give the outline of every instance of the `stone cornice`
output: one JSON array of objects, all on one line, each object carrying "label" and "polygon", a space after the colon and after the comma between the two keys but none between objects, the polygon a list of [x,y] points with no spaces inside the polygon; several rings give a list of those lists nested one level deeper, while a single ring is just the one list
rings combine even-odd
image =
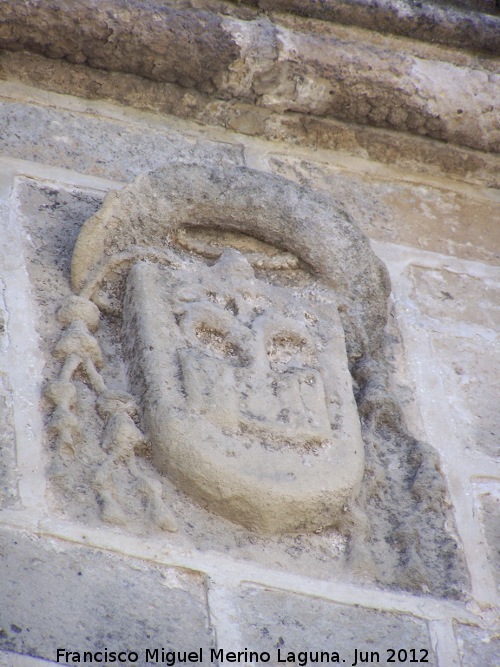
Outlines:
[{"label": "stone cornice", "polygon": [[486,0],[450,0],[438,3],[430,1],[414,2],[406,0],[318,0],[240,0],[245,4],[267,11],[280,11],[294,13],[298,15],[346,25],[354,25],[370,30],[409,37],[427,42],[436,43],[493,54],[500,54],[500,5],[495,9],[493,3]]},{"label": "stone cornice", "polygon": [[498,151],[500,144],[497,114],[500,80],[491,63],[475,58],[456,58],[451,51],[433,46],[433,54],[405,49],[406,40],[388,37],[373,39],[368,31],[343,28],[319,32],[318,22],[307,18],[292,27],[252,13],[246,18],[217,11],[219,4],[194,8],[175,2],[152,0],[27,0],[22,3],[0,0],[0,48],[11,50],[29,50],[49,57],[104,70],[134,74],[154,81],[173,83],[202,92],[220,100],[231,100],[278,112],[293,112],[415,134],[485,151]]}]

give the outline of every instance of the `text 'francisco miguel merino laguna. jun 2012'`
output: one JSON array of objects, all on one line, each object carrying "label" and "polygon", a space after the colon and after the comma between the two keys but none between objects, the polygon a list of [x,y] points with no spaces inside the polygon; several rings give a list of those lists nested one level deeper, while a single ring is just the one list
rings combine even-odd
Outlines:
[{"label": "text 'francisco miguel merino laguna. jun 2012'", "polygon": [[201,648],[191,651],[167,650],[163,648],[147,648],[142,651],[125,650],[121,651],[113,651],[106,649],[99,651],[73,651],[57,648],[56,661],[68,664],[137,664],[141,658],[147,664],[161,664],[170,667],[185,664],[205,664],[221,664],[225,663],[240,664],[265,664],[270,662],[297,665],[304,667],[311,664],[333,664],[340,663],[355,667],[362,664],[376,665],[382,662],[398,664],[406,663],[419,664],[429,663],[429,653],[427,649],[419,648],[389,648],[382,650],[365,650],[354,648],[349,656],[336,651],[314,650],[289,650],[277,648],[274,655],[267,651],[254,651],[247,649],[233,651],[211,648]]}]

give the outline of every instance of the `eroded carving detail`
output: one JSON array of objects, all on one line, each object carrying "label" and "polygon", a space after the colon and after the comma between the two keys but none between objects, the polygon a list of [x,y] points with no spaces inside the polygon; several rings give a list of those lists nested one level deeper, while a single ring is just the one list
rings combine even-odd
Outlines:
[{"label": "eroded carving detail", "polygon": [[102,367],[103,361],[99,344],[92,334],[97,330],[99,322],[99,309],[88,299],[73,295],[58,310],[58,320],[66,326],[53,352],[63,362],[59,378],[46,386],[45,396],[54,407],[48,426],[50,432],[54,434],[56,446],[60,453],[68,452],[75,456],[77,444],[81,439],[80,425],[74,410],[77,400],[77,392],[72,381],[76,371],[83,371],[97,397],[96,406],[104,425],[101,445],[107,456],[96,475],[94,485],[103,518],[113,524],[127,524],[127,517],[124,508],[128,491],[139,492],[144,498],[145,509],[152,523],[165,530],[176,531],[177,527],[175,520],[163,502],[161,485],[142,471],[135,461],[135,454],[144,442],[144,436],[132,419],[138,413],[134,398],[128,393],[108,390],[98,368]]},{"label": "eroded carving detail", "polygon": [[[74,294],[58,313],[65,327],[55,351],[63,364],[58,378],[46,390],[53,409],[50,425],[60,455],[57,484],[66,499],[71,498],[75,482],[91,521],[98,503],[102,518],[141,532],[144,526],[175,530],[174,515],[184,535],[203,547],[228,549],[230,544],[272,544],[279,554],[296,554],[305,541],[318,540],[316,557],[323,568],[324,550],[340,539],[350,566],[382,583],[419,591],[434,590],[456,597],[464,588],[459,551],[445,524],[450,521],[444,484],[435,452],[409,435],[398,403],[390,393],[383,345],[389,284],[386,271],[370,249],[366,238],[329,198],[275,176],[237,167],[208,167],[174,164],[142,177],[119,192],[109,194],[101,210],[83,225],[71,259]],[[235,522],[231,527],[219,515]]]},{"label": "eroded carving detail", "polygon": [[212,267],[200,263],[175,270],[138,262],[129,273],[124,313],[128,351],[136,386],[144,387],[143,404],[145,425],[152,442],[153,457],[157,466],[187,492],[218,513],[251,529],[269,533],[315,530],[338,524],[339,514],[358,489],[363,471],[363,445],[347,362],[343,333],[333,292],[325,288],[317,294],[315,281],[307,280],[301,289],[272,285],[256,277],[248,261],[238,252],[227,249]]},{"label": "eroded carving detail", "polygon": [[102,354],[94,335],[99,319],[99,310],[115,312],[123,322],[123,342],[130,369],[130,389],[137,399],[154,466],[180,488],[213,511],[257,532],[319,531],[345,522],[345,510],[358,492],[363,472],[364,451],[348,363],[378,344],[385,316],[386,274],[361,235],[327,199],[281,179],[242,169],[220,170],[176,165],[109,196],[102,210],[85,224],[73,253],[72,278],[76,295],[60,308],[58,317],[66,327],[54,351],[63,362],[59,379],[48,386],[46,395],[55,407],[50,424],[60,450],[72,451],[79,431],[73,375],[82,372],[96,396],[96,413],[102,421],[101,451],[107,455],[93,481],[104,519],[124,524],[127,489],[141,490],[146,510],[155,524],[172,531],[175,522],[163,504],[159,481],[143,472],[136,456],[146,439],[134,421],[135,403],[131,395],[110,392],[101,376]]}]

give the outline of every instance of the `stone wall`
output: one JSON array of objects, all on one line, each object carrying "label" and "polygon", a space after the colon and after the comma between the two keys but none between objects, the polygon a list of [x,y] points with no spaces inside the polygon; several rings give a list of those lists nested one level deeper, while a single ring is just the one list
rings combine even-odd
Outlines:
[{"label": "stone wall", "polygon": [[[217,20],[198,42],[202,61],[219,29],[233,35],[222,57],[207,63],[211,84],[175,70],[189,65],[162,55],[174,67],[176,77],[138,69],[115,66],[91,41],[77,47],[86,58],[74,57],[70,3],[52,3],[56,25],[66,10],[65,51],[47,53],[52,28],[29,11],[32,4],[5,3],[2,45],[36,52],[4,51],[0,56],[0,214],[3,242],[0,246],[0,663],[6,667],[57,663],[57,651],[137,651],[125,664],[168,664],[160,649],[203,652],[201,664],[226,664],[220,651],[257,651],[261,656],[241,655],[237,664],[260,664],[268,651],[273,666],[293,652],[326,651],[331,660],[388,665],[394,649],[396,665],[415,659],[442,667],[486,667],[500,664],[498,625],[500,465],[498,461],[499,216],[496,63],[488,47],[451,51],[449,40],[439,46],[393,35],[380,17],[379,34],[335,14],[316,16],[313,3],[303,3],[298,16],[278,12],[298,3],[271,3],[266,15],[254,4],[186,3],[185,13],[213,12]],[[140,518],[123,527],[104,522],[81,500],[93,493],[79,478],[69,487],[54,459],[54,439],[46,428],[51,410],[42,392],[61,367],[52,352],[62,331],[55,315],[62,299],[70,295],[70,259],[82,223],[98,211],[107,192],[120,190],[137,176],[172,162],[244,167],[280,176],[329,196],[368,237],[372,248],[388,269],[392,285],[384,349],[390,388],[401,409],[405,428],[439,466],[445,495],[431,498],[445,518],[445,533],[456,552],[448,574],[438,553],[424,581],[402,562],[392,567],[395,552],[404,561],[396,543],[379,545],[392,573],[385,577],[349,557],[353,535],[340,531],[265,537],[239,528],[176,495],[173,509],[184,521],[178,533],[143,528]],[[468,2],[435,11],[471,12],[471,22],[481,16]],[[110,359],[117,354],[103,330],[99,343]],[[124,370],[118,363],[106,381],[119,387]],[[115,14],[115,34],[131,27],[122,14]],[[71,454],[82,468],[91,464],[84,449]],[[336,81],[335,103],[326,103],[321,95]],[[85,2],[95,34],[101,20]],[[103,21],[109,23],[113,8],[102,3]],[[187,37],[197,35],[184,15]],[[74,664],[74,657],[61,655],[60,663]],[[163,15],[157,6],[147,16]],[[330,6],[338,13],[346,2]],[[349,111],[349,95],[358,106]]]}]

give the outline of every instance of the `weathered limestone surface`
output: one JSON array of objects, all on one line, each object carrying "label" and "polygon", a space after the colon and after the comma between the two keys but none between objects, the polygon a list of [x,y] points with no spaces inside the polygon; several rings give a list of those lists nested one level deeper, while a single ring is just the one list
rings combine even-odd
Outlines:
[{"label": "weathered limestone surface", "polygon": [[[493,0],[408,1],[182,0],[0,0],[0,279],[0,665],[7,667],[39,667],[60,642],[74,648],[169,646],[181,650],[216,644],[221,650],[268,650],[277,666],[278,651],[336,650],[352,665],[356,650],[380,653],[379,664],[388,664],[388,648],[429,652],[429,663],[443,667],[492,667],[498,663],[498,437],[497,378],[499,161],[498,90],[499,15]],[[183,466],[183,448],[158,460],[150,421],[161,413],[168,432],[172,404],[205,453],[206,424],[220,427],[219,445],[236,435],[243,444],[277,458],[290,445],[312,449],[359,423],[364,446],[363,469],[327,529],[320,520],[309,532],[284,533],[300,514],[283,503],[270,533],[242,521],[241,505],[227,520],[226,502],[215,508],[214,470],[205,475],[210,493],[200,499],[173,475],[171,458]],[[341,321],[324,319],[339,349],[334,370],[317,363],[296,311],[313,294],[318,311],[329,309],[313,255],[337,253],[323,275],[333,277]],[[181,177],[186,164],[210,165],[210,178],[170,178],[167,198],[125,183],[168,162]],[[354,415],[343,419],[339,401],[330,404],[338,419],[327,423],[317,391],[323,376],[340,378],[343,399],[355,397]],[[312,251],[297,222],[297,211],[304,215],[304,229],[315,229],[317,208],[323,200],[335,201],[335,215],[323,217]],[[71,293],[70,266],[75,242],[87,217],[99,219],[109,235],[82,234]],[[251,359],[242,343],[260,344],[286,300],[285,328]],[[177,402],[165,399],[162,409],[144,391],[144,368],[161,390],[181,387]],[[392,293],[377,288],[380,277],[363,235],[390,270]],[[216,204],[208,205],[199,181],[212,183]],[[255,184],[231,207],[235,192],[244,181]],[[305,330],[314,333],[316,310],[307,308]],[[356,231],[352,237],[330,235],[338,224]],[[110,191],[108,203],[126,198],[122,208],[99,208]],[[195,282],[181,273],[203,264]],[[236,448],[225,450],[233,467],[238,461]],[[304,188],[316,190],[311,210]],[[272,382],[247,380],[252,371]],[[318,352],[328,335],[313,339]],[[302,295],[281,299],[291,287]],[[160,323],[169,331],[149,336]],[[157,308],[146,305],[155,289]],[[144,299],[130,298],[141,286]],[[263,312],[246,313],[248,303]]]},{"label": "weathered limestone surface", "polygon": [[25,48],[44,53],[54,58],[66,58],[75,63],[87,62],[97,68],[131,71],[156,80],[177,81],[184,85],[212,89],[216,81],[237,57],[238,51],[233,38],[223,27],[223,19],[212,12],[195,10],[162,2],[147,3],[114,1],[91,2],[31,2],[22,5],[3,1],[0,9],[2,21],[2,45],[16,49]]},{"label": "weathered limestone surface", "polygon": [[495,333],[498,329],[499,319],[498,303],[499,287],[498,282],[480,275],[470,275],[444,269],[437,270],[415,266],[410,271],[413,298],[429,331],[441,378],[447,395],[451,397],[448,406],[453,418],[456,439],[463,447],[471,452],[481,452],[496,460],[499,454],[499,440],[500,436],[496,396],[499,390],[498,366],[500,355]]},{"label": "weathered limestone surface", "polygon": [[[242,252],[226,249],[213,268],[186,266],[175,272],[138,264],[129,274],[124,320],[133,375],[141,379],[140,386],[145,388],[144,408],[145,420],[152,442],[154,458],[159,468],[212,510],[258,533],[321,532],[332,525],[343,526],[348,506],[357,493],[363,474],[364,450],[359,419],[352,391],[343,334],[333,291],[328,298],[326,289],[319,308],[312,297],[258,279]],[[172,383],[180,365],[183,383]]]},{"label": "weathered limestone surface", "polygon": [[[143,532],[162,527],[216,549],[243,547],[242,552],[266,559],[274,552],[289,561],[294,569],[317,568],[331,552],[328,568],[365,568],[379,582],[459,598],[465,585],[460,552],[446,527],[446,492],[434,453],[409,435],[400,417],[400,408],[388,390],[382,347],[387,291],[385,272],[368,248],[365,238],[330,199],[275,176],[235,167],[192,166],[175,163],[109,195],[102,209],[86,223],[78,238],[72,264],[72,282],[78,297],[57,302],[69,292],[55,258],[44,254],[50,272],[64,282],[47,300],[52,313],[62,306],[45,335],[50,383],[46,393],[51,444],[56,454],[52,478],[67,511],[95,523],[97,513],[102,519]],[[294,299],[279,299],[282,320],[287,322],[262,358],[243,353],[245,336],[241,340],[223,326],[244,307],[245,298],[256,299],[253,316],[273,311],[269,298],[257,288],[257,277],[297,291],[300,300],[311,298],[328,311],[328,285],[332,285],[342,321],[350,370],[353,375],[367,461],[364,478],[360,484],[360,453],[354,433],[358,419],[351,410],[350,383],[339,349],[328,354],[337,361],[324,386],[334,443],[342,443],[341,454],[330,455],[328,429],[320,428],[322,444],[314,443],[299,430],[283,437],[287,419],[301,424],[304,416],[291,399],[300,369],[291,345],[309,355],[305,337],[291,332],[289,320],[299,317]],[[153,324],[172,335],[176,328],[154,313],[169,313],[171,306],[156,299],[166,288],[140,281],[138,269],[130,273],[127,317],[121,315],[125,274],[135,262],[146,261],[179,268],[186,261],[194,281],[209,285],[211,280],[194,262],[217,259],[225,245],[245,254],[258,273],[254,278],[246,259],[235,264],[247,267],[249,289],[228,284],[200,295],[200,303],[173,310],[180,325],[188,309],[212,309],[226,302],[225,324],[201,322],[194,343],[210,343],[217,356],[227,350],[227,365],[198,387],[192,382],[193,364],[184,358],[193,342],[164,344],[166,333],[155,337]],[[266,405],[284,400],[293,411],[270,415],[257,404],[265,385],[241,387],[246,372],[271,364],[277,340],[285,360],[294,359],[293,369],[284,364],[285,380],[277,382],[270,367],[264,375],[275,388]],[[273,470],[297,480],[297,493],[290,497],[276,484],[279,502],[270,504],[257,465],[246,464],[239,486],[233,483],[239,459],[246,461],[242,447],[253,447],[268,476]],[[227,453],[195,452],[210,430],[197,423],[198,414],[211,415],[224,435],[212,441],[216,451],[223,443]],[[341,532],[315,538],[305,535],[264,540],[251,534],[312,530],[322,533],[331,527]],[[194,413],[189,426],[200,430],[189,450],[181,437],[183,404]],[[307,449],[318,447],[321,474],[302,488],[300,468],[316,469]],[[24,223],[38,235],[50,233],[54,223],[38,217]],[[209,508],[251,531],[242,533],[206,513]],[[240,395],[235,408],[229,377],[234,366]],[[43,189],[33,200],[63,201],[61,195]],[[306,308],[311,324],[323,318],[314,304]],[[327,491],[322,474],[331,468],[334,493]],[[182,372],[174,371],[179,362],[168,358],[176,348],[183,359]],[[179,493],[193,495],[204,514]],[[221,401],[227,407],[226,422],[216,409]],[[312,358],[305,365],[314,376],[318,368]],[[57,212],[63,226],[71,223],[71,217]],[[104,318],[96,334],[98,304]],[[146,436],[138,430],[137,404]],[[318,488],[323,496],[319,506],[312,490]],[[77,450],[86,463],[71,460]],[[265,505],[276,505],[272,513],[261,511]],[[320,347],[331,345],[325,332]],[[262,553],[248,545],[261,543]],[[218,399],[208,399],[215,386]],[[255,320],[255,334],[264,329]],[[287,467],[295,456],[297,467]],[[295,444],[287,453],[290,436]],[[389,547],[381,550],[381,537]],[[333,471],[340,464],[342,476]],[[36,281],[43,293],[43,280]],[[70,241],[64,255],[73,249]],[[155,304],[147,310],[148,298]]]},{"label": "weathered limestone surface", "polygon": [[[411,278],[413,285],[413,297],[425,315],[436,320],[475,325],[483,327],[493,332],[497,330],[500,323],[500,286],[493,281],[480,276],[474,276],[447,270],[431,270],[415,266],[411,271]],[[455,332],[459,335],[460,331],[457,325]]]},{"label": "weathered limestone surface", "polygon": [[205,142],[192,141],[174,131],[121,122],[112,118],[103,123],[102,118],[97,119],[85,114],[76,114],[66,111],[4,101],[0,105],[0,121],[5,133],[2,138],[2,154],[59,166],[85,173],[117,180],[130,180],[140,173],[161,166],[174,155],[181,161],[193,162],[210,159],[237,163],[241,161],[241,148],[237,146],[215,144],[211,141]]},{"label": "weathered limestone surface", "polygon": [[[238,600],[239,622],[241,635],[246,645],[261,651],[267,650],[275,659],[267,664],[278,665],[278,648],[282,661],[290,650],[296,654],[300,651],[315,651],[338,652],[340,660],[351,666],[355,661],[355,649],[358,649],[358,663],[363,650],[362,657],[368,660],[368,664],[390,664],[387,659],[394,658],[386,649],[396,649],[396,665],[398,649],[416,649],[416,659],[426,657],[428,665],[438,665],[432,648],[426,623],[422,620],[402,615],[383,613],[365,609],[358,609],[276,591],[269,591],[249,586],[241,592]],[[379,651],[378,658],[369,653],[374,650]]]},{"label": "weathered limestone surface", "polygon": [[204,578],[198,574],[179,569],[160,567],[56,540],[42,539],[16,531],[3,529],[0,534],[1,574],[0,598],[0,649],[55,660],[57,647],[75,651],[110,649],[138,651],[140,658],[138,664],[148,664],[144,659],[146,648],[166,647],[167,643],[192,649],[204,646],[208,649],[214,643],[207,610]]},{"label": "weathered limestone surface", "polygon": [[431,174],[449,174],[466,181],[497,188],[499,184],[500,162],[496,155],[433,140],[413,134],[398,132],[345,122],[334,118],[294,112],[278,112],[264,107],[233,100],[216,99],[207,94],[174,84],[153,81],[136,75],[95,69],[29,53],[0,51],[0,78],[17,81],[48,90],[93,99],[111,99],[124,105],[193,120],[205,124],[226,128],[235,132],[234,141],[242,140],[247,136],[261,136],[267,139],[319,148],[330,149],[362,158],[367,158],[389,165],[399,165],[402,169]]},{"label": "weathered limestone surface", "polygon": [[497,368],[500,361],[500,351],[498,343],[487,341],[477,342],[451,335],[433,336],[433,342],[436,353],[441,362],[441,372],[447,393],[451,398],[449,408],[454,417],[457,437],[470,452],[482,452],[496,461],[500,453],[498,413],[498,406],[495,398],[498,394],[500,387]]},{"label": "weathered limestone surface", "polygon": [[[6,298],[5,271],[8,264],[8,244],[4,243],[5,247],[0,250],[0,507],[10,506],[16,499],[17,493],[15,474],[15,438],[12,391],[9,381],[9,348],[13,342],[9,333],[9,313]],[[2,200],[3,190],[8,191],[8,184],[0,177],[0,225],[4,224],[9,212],[8,203]]]},{"label": "weathered limestone surface", "polygon": [[428,41],[492,52],[498,52],[498,18],[495,14],[499,11],[490,0],[439,0],[432,2],[413,3],[402,0],[391,0],[384,2],[373,0],[328,0],[318,3],[313,0],[244,0],[245,4],[267,10],[294,12],[295,14],[351,25],[356,25],[372,30],[397,34]]},{"label": "weathered limestone surface", "polygon": [[489,550],[488,554],[497,587],[500,589],[500,489],[496,488],[496,492],[488,492],[480,496],[484,531]]},{"label": "weathered limestone surface", "polygon": [[[343,170],[328,164],[320,164],[312,158],[304,159],[289,155],[284,152],[271,152],[266,155],[266,164],[272,171],[304,185],[333,193],[336,199],[370,238],[385,242],[405,245],[446,255],[475,260],[496,265],[499,259],[500,237],[499,213],[500,199],[496,190],[478,192],[463,186],[453,190],[440,186],[436,183],[394,181],[388,173],[386,178],[374,177],[372,173],[361,174],[353,169]],[[434,312],[440,316],[440,306],[446,307],[431,290],[422,285],[422,289],[431,301],[438,299]],[[481,305],[485,297],[476,300],[475,308],[496,310],[495,293],[492,291],[489,306]],[[478,285],[476,296],[482,282],[471,278],[468,283]],[[488,294],[495,288],[487,286]],[[461,289],[462,294],[466,291],[464,285]]]},{"label": "weathered limestone surface", "polygon": [[432,57],[407,52],[397,43],[376,41],[368,44],[358,35],[348,34],[337,29],[311,26],[305,31],[260,17],[245,20],[209,11],[153,2],[138,4],[121,0],[57,2],[1,3],[0,47],[15,50],[27,49],[54,58],[62,58],[96,68],[135,74],[157,81],[176,83],[226,99],[232,98],[280,112],[290,111],[334,118],[423,135],[487,151],[498,151],[500,146],[496,106],[500,77],[489,62],[457,63],[453,55]]},{"label": "weathered limestone surface", "polygon": [[4,370],[0,372],[0,507],[7,507],[15,502],[17,494],[17,490],[15,480],[15,441],[12,406],[12,399],[10,387],[6,383],[7,372]]},{"label": "weathered limestone surface", "polygon": [[500,650],[500,640],[498,635],[494,632],[473,627],[457,624],[455,627],[455,632],[457,637],[462,665],[469,667],[483,667],[486,665],[494,666],[498,664],[498,658]]}]

